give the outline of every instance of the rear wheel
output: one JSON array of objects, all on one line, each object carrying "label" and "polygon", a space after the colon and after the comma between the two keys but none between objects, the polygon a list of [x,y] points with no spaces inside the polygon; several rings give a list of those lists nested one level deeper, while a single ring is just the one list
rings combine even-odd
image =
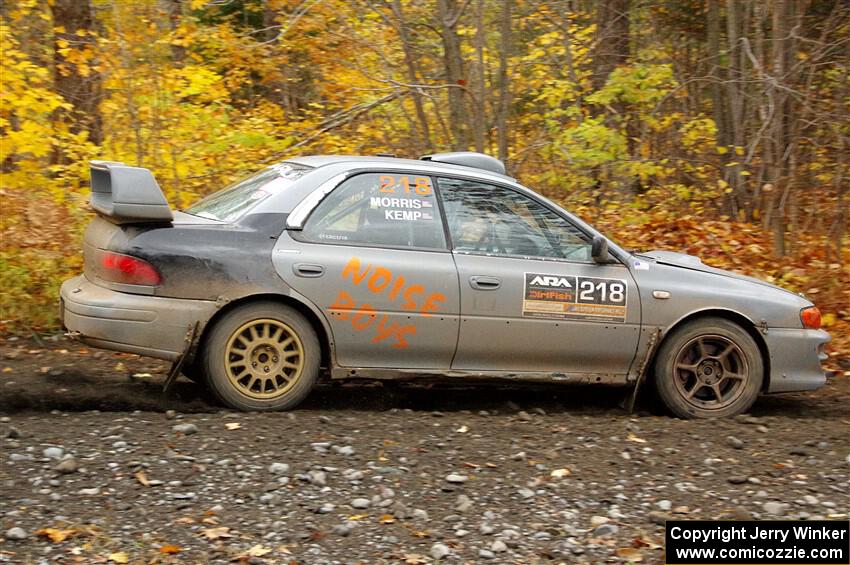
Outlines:
[{"label": "rear wheel", "polygon": [[227,314],[216,324],[204,349],[204,359],[208,385],[217,398],[229,406],[241,410],[269,411],[290,409],[302,401],[309,393],[317,380],[320,361],[320,345],[316,334],[309,321],[294,309],[274,302],[258,302],[241,307]]},{"label": "rear wheel", "polygon": [[672,332],[661,345],[655,364],[656,389],[665,406],[676,415],[685,418],[701,418],[726,417],[745,412],[751,407],[760,392],[764,376],[764,366],[760,351],[753,338],[741,326],[722,318],[705,318],[689,322]]}]

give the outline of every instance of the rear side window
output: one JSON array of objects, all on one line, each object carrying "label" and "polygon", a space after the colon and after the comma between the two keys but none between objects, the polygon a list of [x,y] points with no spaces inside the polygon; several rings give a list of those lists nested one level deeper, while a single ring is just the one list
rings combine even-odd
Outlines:
[{"label": "rear side window", "polygon": [[229,186],[201,200],[185,210],[187,213],[211,219],[223,221],[234,221],[245,215],[248,211],[267,198],[283,190],[313,168],[293,163],[284,162],[269,167],[253,175],[236,182]]},{"label": "rear side window", "polygon": [[504,187],[468,180],[440,178],[438,182],[455,251],[464,253],[567,260],[585,262],[591,262],[591,243],[589,238],[570,222],[532,198]]},{"label": "rear side window", "polygon": [[315,242],[361,245],[431,249],[445,249],[445,239],[439,210],[430,177],[412,174],[386,173],[363,173],[347,179],[320,203],[307,221],[302,232],[302,237]]}]

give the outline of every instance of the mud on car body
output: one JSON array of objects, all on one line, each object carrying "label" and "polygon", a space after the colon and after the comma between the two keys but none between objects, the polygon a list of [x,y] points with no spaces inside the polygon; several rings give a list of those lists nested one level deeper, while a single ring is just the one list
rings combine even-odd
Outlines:
[{"label": "mud on car body", "polygon": [[171,360],[177,369],[206,384],[224,404],[243,410],[287,410],[302,401],[322,374],[334,379],[496,378],[517,380],[635,385],[648,378],[667,407],[679,417],[724,417],[748,410],[759,394],[817,389],[826,381],[820,365],[829,335],[820,329],[819,310],[803,297],[761,281],[706,266],[696,257],[664,251],[635,254],[625,251],[583,221],[505,175],[503,163],[480,153],[435,154],[418,161],[385,157],[309,156],[283,161],[206,198],[182,212],[171,210],[150,171],[113,162],[92,161],[92,206],[98,213],[84,237],[85,273],[62,284],[62,320],[69,333],[90,345]]}]

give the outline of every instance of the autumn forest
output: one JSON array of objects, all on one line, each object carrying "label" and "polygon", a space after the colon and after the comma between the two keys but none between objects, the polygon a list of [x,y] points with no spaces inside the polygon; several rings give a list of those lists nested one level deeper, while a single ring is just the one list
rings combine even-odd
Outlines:
[{"label": "autumn forest", "polygon": [[850,253],[847,241],[850,174],[850,5],[844,0],[172,0],[15,0],[2,3],[2,108],[0,112],[3,246],[0,255],[0,328],[13,331],[55,331],[58,283],[81,268],[80,237],[91,215],[88,205],[88,159],[103,158],[151,168],[173,207],[181,207],[266,164],[302,153],[389,154],[414,158],[436,151],[475,149],[503,159],[512,177],[560,202],[628,248],[678,250],[701,256],[707,263],[752,274],[808,295],[820,306],[838,347],[846,347],[850,324]]}]

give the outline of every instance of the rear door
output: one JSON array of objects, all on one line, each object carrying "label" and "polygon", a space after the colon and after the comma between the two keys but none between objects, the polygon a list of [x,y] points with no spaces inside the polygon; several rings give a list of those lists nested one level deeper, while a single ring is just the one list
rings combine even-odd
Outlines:
[{"label": "rear door", "polygon": [[627,268],[615,260],[609,264],[597,264],[591,260],[591,237],[553,209],[526,194],[508,187],[461,179],[439,178],[438,185],[444,207],[459,276],[461,299],[461,321],[457,352],[451,368],[461,370],[534,371],[600,374],[626,374],[634,357],[640,329],[640,312],[637,288]]},{"label": "rear door", "polygon": [[452,256],[447,247],[442,220],[430,177],[416,174],[369,172],[350,177],[333,190],[314,210],[301,231],[285,231],[275,249],[274,262],[281,277],[294,289],[308,298],[324,311],[333,332],[337,363],[344,367],[434,369],[449,369],[457,342],[459,303],[458,279]]}]

